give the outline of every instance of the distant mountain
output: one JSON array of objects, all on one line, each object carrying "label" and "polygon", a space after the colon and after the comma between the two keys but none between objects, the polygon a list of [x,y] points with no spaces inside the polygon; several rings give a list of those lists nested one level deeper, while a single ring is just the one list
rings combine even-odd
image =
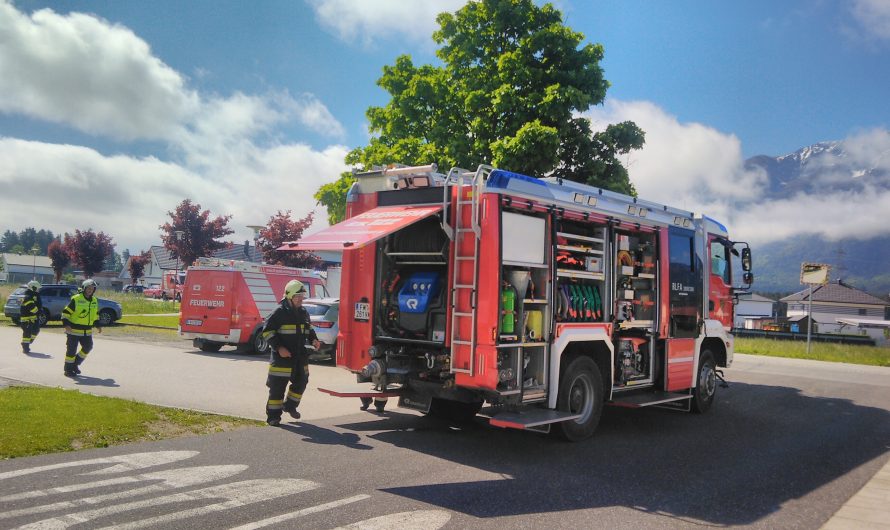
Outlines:
[{"label": "distant mountain", "polygon": [[[864,240],[849,239],[837,241],[830,241],[819,236],[797,236],[786,240],[753,247],[755,271],[755,290],[759,292],[780,293],[795,292],[805,288],[798,282],[801,261],[832,264],[831,280],[843,279],[847,284],[885,299],[890,291],[890,235]],[[890,180],[886,170],[863,162],[845,151],[842,142],[822,142],[780,157],[758,156],[749,159],[744,163],[747,169],[762,168],[768,176],[769,184],[766,199],[789,199],[798,194],[832,194],[861,188],[866,185],[879,189],[890,188]],[[875,215],[888,215],[885,211]]]}]

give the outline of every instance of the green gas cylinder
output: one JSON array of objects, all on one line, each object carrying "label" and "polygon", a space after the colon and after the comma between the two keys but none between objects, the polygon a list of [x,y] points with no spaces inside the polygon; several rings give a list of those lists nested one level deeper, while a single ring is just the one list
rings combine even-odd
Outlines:
[{"label": "green gas cylinder", "polygon": [[506,284],[502,291],[502,310],[501,333],[510,334],[514,333],[515,329],[515,309],[516,293],[512,285]]}]

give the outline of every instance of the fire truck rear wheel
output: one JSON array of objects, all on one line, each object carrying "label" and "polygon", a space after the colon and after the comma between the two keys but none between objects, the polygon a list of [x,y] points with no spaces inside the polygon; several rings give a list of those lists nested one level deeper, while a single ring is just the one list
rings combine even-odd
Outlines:
[{"label": "fire truck rear wheel", "polygon": [[580,356],[570,362],[563,373],[560,383],[557,407],[559,411],[582,415],[578,419],[566,421],[555,424],[554,433],[569,441],[575,442],[586,439],[593,435],[601,417],[603,405],[603,386],[602,379],[598,366],[590,357]]},{"label": "fire truck rear wheel", "polygon": [[716,374],[716,366],[713,355],[709,350],[703,349],[700,356],[698,376],[698,383],[693,393],[692,406],[692,411],[696,413],[706,413],[711,407],[715,397],[717,385]]},{"label": "fire truck rear wheel", "polygon": [[254,353],[259,354],[263,354],[268,353],[270,348],[267,339],[263,335],[263,328],[259,327],[254,333],[252,344],[253,344]]},{"label": "fire truck rear wheel", "polygon": [[199,350],[206,352],[219,352],[223,345],[221,343],[207,342],[205,341],[200,343]]}]

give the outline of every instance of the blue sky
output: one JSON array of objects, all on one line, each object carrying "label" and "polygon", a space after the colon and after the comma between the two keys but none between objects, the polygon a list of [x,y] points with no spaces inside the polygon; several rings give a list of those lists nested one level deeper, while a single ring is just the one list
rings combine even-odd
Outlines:
[{"label": "blue sky", "polygon": [[[459,9],[461,1],[333,0],[249,2],[160,0],[146,2],[0,0],[0,227],[0,231],[34,226],[60,232],[91,228],[112,234],[120,250],[138,251],[158,242],[158,226],[167,220],[165,213],[187,196],[217,214],[232,214],[233,241],[252,237],[246,225],[263,224],[279,209],[301,216],[316,207],[310,195],[344,169],[343,154],[368,140],[364,113],[368,106],[385,104],[388,96],[374,84],[383,67],[408,52],[417,64],[436,62],[431,34],[436,12]],[[840,140],[865,157],[890,150],[890,104],[890,0],[841,0],[713,2],[699,1],[563,1],[556,2],[568,25],[606,48],[603,66],[611,86],[605,104],[586,112],[597,126],[632,118],[647,131],[647,147],[625,159],[642,197],[719,217],[749,239],[767,241],[776,232],[761,221],[779,209],[794,223],[782,235],[811,230],[839,237],[853,230],[875,236],[889,225],[855,217],[842,230],[800,216],[828,205],[813,197],[799,197],[806,211],[789,204],[757,201],[764,177],[744,170],[742,161],[756,154],[783,155],[819,141]],[[834,197],[831,204],[853,202],[857,197]],[[323,227],[324,211],[319,207],[315,229]]]}]

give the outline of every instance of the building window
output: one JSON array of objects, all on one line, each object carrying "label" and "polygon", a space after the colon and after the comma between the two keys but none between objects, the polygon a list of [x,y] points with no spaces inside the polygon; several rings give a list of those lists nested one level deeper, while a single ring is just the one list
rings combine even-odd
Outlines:
[{"label": "building window", "polygon": [[866,316],[867,314],[867,310],[863,308],[859,308],[861,309],[858,309],[858,315],[861,316]]}]

